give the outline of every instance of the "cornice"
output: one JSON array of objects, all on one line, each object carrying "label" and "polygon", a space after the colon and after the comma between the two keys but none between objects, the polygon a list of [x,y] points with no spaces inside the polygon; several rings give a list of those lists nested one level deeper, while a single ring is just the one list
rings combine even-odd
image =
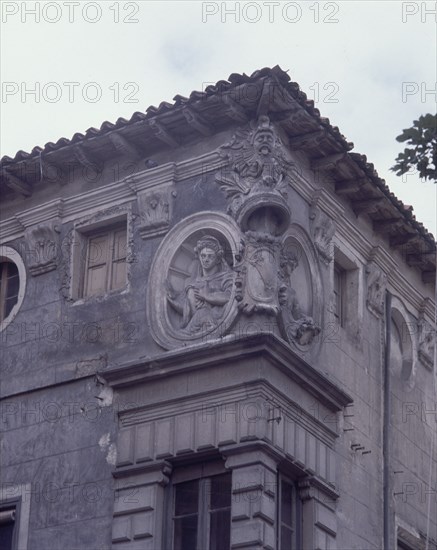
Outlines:
[{"label": "cornice", "polygon": [[330,380],[296,354],[288,344],[271,333],[259,333],[254,336],[244,336],[236,338],[232,336],[169,352],[151,358],[143,362],[130,364],[100,372],[111,386],[118,389],[146,382],[153,379],[166,378],[172,374],[207,368],[213,365],[229,365],[232,360],[240,360],[244,358],[263,357],[315,397],[331,411],[338,412],[353,401],[351,397]]}]

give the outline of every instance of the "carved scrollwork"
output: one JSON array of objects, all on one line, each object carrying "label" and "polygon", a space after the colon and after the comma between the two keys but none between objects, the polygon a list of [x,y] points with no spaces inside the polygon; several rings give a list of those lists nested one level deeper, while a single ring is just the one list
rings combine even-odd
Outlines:
[{"label": "carved scrollwork", "polygon": [[279,301],[281,308],[282,318],[286,335],[289,341],[295,342],[301,346],[306,346],[312,343],[315,337],[319,334],[321,329],[314,321],[312,317],[307,315],[303,310],[299,301],[298,295],[294,287],[292,274],[299,264],[299,259],[295,250],[289,250],[284,247],[281,253],[281,259],[280,264],[281,270],[280,275],[282,282],[279,291]]},{"label": "carved scrollwork", "polygon": [[170,188],[159,188],[161,189],[145,191],[138,194],[138,201],[140,216],[140,224],[139,231],[142,238],[147,238],[163,234],[168,231],[170,224],[172,212],[173,201],[176,196],[176,191]]},{"label": "carved scrollwork", "polygon": [[221,147],[220,154],[227,162],[227,166],[216,175],[216,181],[229,200],[228,212],[238,219],[243,205],[247,199],[256,195],[275,194],[287,198],[287,188],[290,170],[295,165],[286,158],[286,151],[279,136],[267,116],[260,116],[257,126],[251,126],[243,130],[237,131],[231,142]]},{"label": "carved scrollwork", "polygon": [[426,321],[422,315],[418,322],[418,357],[421,363],[428,368],[433,369],[434,359],[435,337],[435,332],[432,327],[431,324]]},{"label": "carved scrollwork", "polygon": [[367,283],[367,298],[366,303],[368,308],[376,317],[380,317],[383,313],[384,309],[384,298],[387,278],[384,272],[372,261],[366,265]]},{"label": "carved scrollwork", "polygon": [[27,230],[25,235],[28,247],[28,263],[29,271],[32,276],[37,276],[56,269],[59,249],[59,226],[54,222],[52,223],[42,224]]},{"label": "carved scrollwork", "polygon": [[332,239],[336,230],[334,222],[323,212],[320,209],[313,205],[310,210],[311,230],[314,244],[323,262],[327,265],[333,260],[333,252]]}]

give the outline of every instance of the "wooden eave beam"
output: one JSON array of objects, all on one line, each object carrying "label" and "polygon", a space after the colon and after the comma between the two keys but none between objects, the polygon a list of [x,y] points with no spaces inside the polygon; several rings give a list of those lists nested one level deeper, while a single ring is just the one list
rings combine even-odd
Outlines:
[{"label": "wooden eave beam", "polygon": [[3,170],[2,175],[6,185],[12,190],[24,196],[24,197],[28,197],[32,195],[32,187],[26,182],[22,180],[16,176],[5,170]]},{"label": "wooden eave beam", "polygon": [[373,220],[373,231],[381,233],[389,233],[393,230],[397,229],[404,221],[400,216],[396,218],[390,218],[377,220]]},{"label": "wooden eave beam", "polygon": [[390,246],[394,248],[397,248],[409,243],[410,242],[414,240],[419,238],[419,235],[416,233],[407,233],[405,234],[391,237],[390,240]]},{"label": "wooden eave beam", "polygon": [[73,153],[77,161],[83,166],[91,170],[95,171],[99,171],[99,164],[92,159],[88,153],[84,149],[81,145],[77,145],[73,147]]},{"label": "wooden eave beam", "polygon": [[356,179],[352,179],[335,182],[335,192],[340,195],[356,194],[360,189],[366,185],[367,181],[366,179],[358,178]]},{"label": "wooden eave beam", "polygon": [[171,147],[178,147],[179,143],[177,141],[168,131],[162,124],[154,119],[149,120],[149,124],[155,135],[158,139]]},{"label": "wooden eave beam", "polygon": [[313,170],[319,170],[324,169],[328,170],[330,169],[334,169],[338,163],[343,161],[347,159],[347,153],[339,153],[316,159],[311,162],[311,166]]},{"label": "wooden eave beam", "polygon": [[296,150],[304,148],[308,145],[317,145],[320,140],[327,136],[324,130],[318,130],[316,131],[307,133],[293,137],[289,138],[289,145],[292,150]]},{"label": "wooden eave beam", "polygon": [[354,201],[351,203],[352,208],[356,215],[359,215],[364,213],[368,213],[375,212],[381,204],[384,198],[381,197],[373,197],[371,198]]},{"label": "wooden eave beam", "polygon": [[117,152],[127,156],[132,159],[137,160],[143,156],[138,149],[134,146],[123,136],[119,133],[113,132],[109,134],[108,133],[108,137]]},{"label": "wooden eave beam", "polygon": [[246,123],[249,117],[243,107],[242,107],[228,94],[224,94],[220,96],[221,101],[225,104],[226,108],[225,114],[234,120],[239,122]]},{"label": "wooden eave beam", "polygon": [[422,281],[425,283],[434,283],[436,275],[435,270],[433,271],[423,271],[422,274]]},{"label": "wooden eave beam", "polygon": [[185,107],[182,112],[189,125],[201,134],[205,136],[209,136],[212,134],[212,130],[199,114],[195,113],[191,108]]},{"label": "wooden eave beam", "polygon": [[436,258],[436,252],[434,251],[431,251],[427,252],[420,252],[409,254],[407,254],[406,259],[407,263],[412,266],[415,266],[423,264],[424,262],[431,261]]},{"label": "wooden eave beam", "polygon": [[258,102],[256,110],[256,114],[257,118],[263,115],[267,115],[271,106],[274,89],[274,84],[272,84],[272,79],[266,78],[263,83],[262,90]]}]

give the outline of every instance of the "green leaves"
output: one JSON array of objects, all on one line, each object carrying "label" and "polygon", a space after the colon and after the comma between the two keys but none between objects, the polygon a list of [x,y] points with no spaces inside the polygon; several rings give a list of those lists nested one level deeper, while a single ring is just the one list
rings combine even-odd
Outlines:
[{"label": "green leaves", "polygon": [[437,115],[427,114],[420,116],[419,120],[414,120],[411,128],[406,129],[395,139],[399,142],[404,143],[409,146],[402,151],[395,160],[396,164],[390,169],[399,176],[415,168],[422,179],[433,181],[437,184]]}]

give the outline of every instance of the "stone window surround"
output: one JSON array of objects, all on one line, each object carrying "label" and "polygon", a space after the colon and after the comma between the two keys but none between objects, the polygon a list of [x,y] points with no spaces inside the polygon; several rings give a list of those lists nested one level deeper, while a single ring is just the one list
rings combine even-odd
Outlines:
[{"label": "stone window surround", "polygon": [[[177,484],[186,481],[210,479],[213,475],[221,475],[230,472],[225,467],[224,460],[209,460],[205,462],[197,462],[179,467],[175,465],[169,478],[169,483],[165,490],[164,532],[164,548],[172,548],[173,538],[173,507],[174,489]],[[205,510],[205,506],[201,514],[204,517]]]},{"label": "stone window surround", "polygon": [[[73,305],[78,305],[110,296],[123,294],[129,292],[130,288],[129,279],[129,269],[133,256],[133,249],[132,245],[133,237],[133,225],[131,204],[127,205],[121,205],[97,212],[93,214],[75,222],[72,235],[71,250],[69,254],[67,253],[69,264],[68,270],[70,274],[69,299],[74,302]],[[86,296],[81,296],[81,286],[84,274],[85,264],[84,252],[87,248],[86,244],[89,237],[96,233],[103,231],[106,228],[111,229],[116,225],[123,224],[126,223],[127,233],[126,265],[127,269],[126,274],[126,285],[122,288],[109,291],[103,294]]]},{"label": "stone window surround", "polygon": [[4,482],[0,488],[0,508],[2,508],[10,505],[15,506],[17,511],[15,521],[17,530],[16,543],[13,547],[14,550],[27,550],[28,546],[29,522],[30,514],[31,484],[22,484],[8,483]]},{"label": "stone window surround", "polygon": [[361,279],[362,265],[357,259],[353,258],[350,252],[337,242],[334,247],[334,261],[331,268],[331,287],[334,292],[334,274],[337,269],[341,275],[341,300],[342,306],[341,317],[341,323],[335,320],[338,326],[338,329],[352,335],[362,323],[364,306],[363,305],[364,299]]},{"label": "stone window surround", "polygon": [[8,246],[0,246],[0,259],[2,259],[13,262],[18,268],[19,282],[19,288],[17,301],[9,314],[0,324],[0,332],[4,330],[13,320],[16,316],[22,304],[25,294],[27,278],[25,265],[19,253],[14,249]]}]

